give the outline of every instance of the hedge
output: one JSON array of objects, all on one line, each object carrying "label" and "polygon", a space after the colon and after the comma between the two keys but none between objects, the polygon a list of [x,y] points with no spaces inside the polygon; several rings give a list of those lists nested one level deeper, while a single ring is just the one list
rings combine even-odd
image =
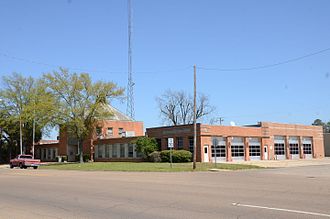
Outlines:
[{"label": "hedge", "polygon": [[[192,153],[190,151],[184,150],[172,150],[172,162],[175,163],[191,162],[192,158]],[[170,162],[170,150],[165,150],[160,152],[160,155],[162,162]]]}]

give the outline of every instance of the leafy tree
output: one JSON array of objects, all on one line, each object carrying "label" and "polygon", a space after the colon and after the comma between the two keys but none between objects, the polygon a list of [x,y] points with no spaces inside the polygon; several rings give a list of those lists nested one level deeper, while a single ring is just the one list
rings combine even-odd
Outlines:
[{"label": "leafy tree", "polygon": [[[45,87],[40,80],[36,80],[31,77],[25,77],[17,73],[13,73],[12,75],[3,77],[3,84],[0,93],[0,126],[2,129],[2,133],[1,131],[3,145],[14,149],[14,154],[17,153],[16,147],[19,143],[23,150],[23,146],[32,146],[33,124],[34,119],[36,126],[36,136],[35,140],[38,141],[41,139],[42,132],[46,133],[52,112],[53,104],[53,100],[51,95],[45,91]],[[25,150],[20,153],[26,152]]]},{"label": "leafy tree", "polygon": [[153,138],[142,136],[144,137],[140,137],[134,141],[133,142],[135,145],[136,143],[136,151],[139,152],[143,153],[144,157],[145,158],[146,158],[153,152],[158,150],[158,148],[157,141]]},{"label": "leafy tree", "polygon": [[44,83],[48,86],[48,90],[56,97],[56,106],[57,110],[54,118],[54,122],[60,125],[62,130],[66,130],[69,134],[77,139],[80,159],[80,162],[83,162],[83,140],[95,133],[94,132],[95,126],[98,120],[102,120],[106,117],[110,116],[110,112],[106,111],[104,105],[109,103],[110,99],[122,96],[124,89],[117,87],[116,83],[99,81],[97,82],[93,83],[88,73],[71,73],[66,69],[60,67],[59,71],[55,71],[44,75]]},{"label": "leafy tree", "polygon": [[[193,122],[194,112],[193,108],[194,106],[192,97],[183,91],[174,91],[168,90],[160,97],[156,98],[160,112],[161,116],[165,122],[171,125],[175,125],[192,124]],[[196,115],[196,120],[201,119],[206,116],[211,114],[215,108],[210,105],[208,97],[201,93],[197,98]]]},{"label": "leafy tree", "polygon": [[323,128],[323,132],[326,133],[330,133],[330,122],[326,123],[321,120],[322,119],[316,119],[312,124],[312,125],[317,126],[322,126]]}]

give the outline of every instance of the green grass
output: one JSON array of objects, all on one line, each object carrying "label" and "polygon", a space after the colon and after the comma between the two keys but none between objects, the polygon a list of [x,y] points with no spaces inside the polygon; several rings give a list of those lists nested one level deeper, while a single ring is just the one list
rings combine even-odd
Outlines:
[{"label": "green grass", "polygon": [[[143,172],[173,172],[192,171],[192,163],[174,163],[171,168],[169,163],[158,163],[136,162],[138,163],[130,162],[95,162],[93,163],[65,163],[45,165],[40,167],[42,169],[72,170],[93,171],[120,171]],[[207,171],[214,168],[218,169],[233,170],[253,169],[262,168],[255,165],[233,164],[222,163],[217,165],[209,163],[197,163],[196,167],[196,171]]]}]

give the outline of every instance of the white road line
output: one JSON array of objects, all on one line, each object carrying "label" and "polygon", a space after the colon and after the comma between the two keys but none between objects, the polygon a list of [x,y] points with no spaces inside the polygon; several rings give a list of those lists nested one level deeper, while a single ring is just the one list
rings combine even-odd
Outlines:
[{"label": "white road line", "polygon": [[262,206],[252,205],[236,203],[232,203],[233,206],[244,207],[257,208],[271,210],[287,212],[302,214],[313,215],[315,216],[328,217],[330,218],[330,215],[328,214],[319,213],[313,212],[301,211],[297,210],[293,210],[287,209],[277,208]]}]

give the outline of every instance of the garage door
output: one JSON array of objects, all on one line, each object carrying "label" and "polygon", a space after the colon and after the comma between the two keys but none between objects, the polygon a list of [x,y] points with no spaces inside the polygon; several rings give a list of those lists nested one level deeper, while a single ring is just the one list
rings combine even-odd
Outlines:
[{"label": "garage door", "polygon": [[275,159],[279,160],[283,160],[286,159],[285,150],[285,137],[283,136],[274,136],[274,151]]},{"label": "garage door", "polygon": [[244,161],[244,141],[242,137],[233,137],[232,143],[231,146],[232,160],[235,161]]},{"label": "garage door", "polygon": [[212,162],[221,162],[226,161],[226,138],[220,137],[213,137],[212,140],[213,145],[211,147],[212,158]]},{"label": "garage door", "polygon": [[250,160],[260,160],[261,158],[261,148],[260,139],[258,138],[249,138],[249,152]]},{"label": "garage door", "polygon": [[312,143],[312,138],[310,137],[303,137],[303,149],[305,156],[306,159],[311,159],[313,158]]},{"label": "garage door", "polygon": [[289,147],[290,151],[291,159],[299,159],[299,137],[289,137]]}]

